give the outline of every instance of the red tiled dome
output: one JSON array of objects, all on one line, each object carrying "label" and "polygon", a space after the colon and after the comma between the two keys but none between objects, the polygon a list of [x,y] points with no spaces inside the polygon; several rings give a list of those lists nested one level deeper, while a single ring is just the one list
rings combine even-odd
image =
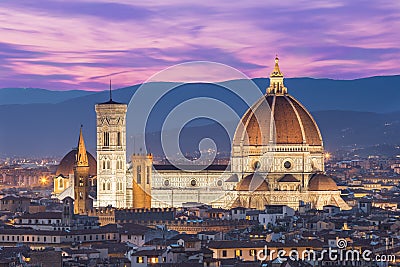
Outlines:
[{"label": "red tiled dome", "polygon": [[246,112],[242,118],[242,123],[240,123],[236,131],[234,139],[234,144],[239,145],[241,141],[246,145],[268,145],[271,141],[277,144],[307,144],[311,146],[322,146],[322,138],[317,125],[310,114],[298,101],[288,94],[276,95],[278,94],[267,94],[261,98]]},{"label": "red tiled dome", "polygon": [[[69,153],[65,155],[63,159],[61,160],[56,172],[56,176],[62,175],[66,177],[70,174],[74,174],[74,168],[76,157],[77,149],[72,149]],[[89,166],[89,175],[94,176],[98,175],[97,174],[97,163],[95,158],[88,152],[87,151]]]},{"label": "red tiled dome", "polygon": [[248,175],[241,180],[237,185],[236,187],[236,191],[269,191],[269,187],[267,181],[261,175],[252,173],[254,174],[252,174]]},{"label": "red tiled dome", "polygon": [[320,173],[312,175],[310,182],[309,180],[308,190],[311,191],[337,191],[338,189],[336,182],[330,177]]}]

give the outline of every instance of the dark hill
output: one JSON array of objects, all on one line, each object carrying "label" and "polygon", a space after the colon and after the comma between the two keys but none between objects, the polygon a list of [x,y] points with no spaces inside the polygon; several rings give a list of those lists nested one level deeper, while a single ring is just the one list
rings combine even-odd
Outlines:
[{"label": "dark hill", "polygon": [[[376,77],[347,81],[341,81],[325,79],[295,78],[284,80],[290,93],[303,103],[313,114],[321,129],[326,147],[330,150],[353,145],[400,144],[399,104],[400,98],[400,76],[390,76],[386,77]],[[108,91],[96,93],[77,91],[61,92],[33,89],[30,96],[22,96],[20,90],[15,90],[15,95],[9,90],[6,96],[1,88],[0,96],[0,119],[0,155],[57,156],[61,157],[77,144],[79,126],[84,123],[84,132],[87,145],[91,152],[95,153],[95,117],[94,104],[108,100]],[[179,105],[178,100],[185,97],[189,98],[199,92],[204,95],[211,95],[223,100],[230,106],[235,105],[238,114],[244,114],[246,107],[234,104],[236,100],[223,90],[218,90],[206,84],[196,84],[193,91],[193,85],[182,88],[180,98],[174,98]],[[219,138],[224,139],[220,132],[220,128],[215,125],[194,125],[183,133],[182,146],[185,150],[192,151],[197,148],[198,140],[207,135],[211,136],[215,133]],[[131,97],[140,85],[113,90],[113,99],[120,102],[128,103]],[[149,127],[153,133],[151,148],[156,154],[159,150],[156,137],[161,119]],[[158,107],[159,117],[168,112],[172,104],[170,100],[164,105]],[[264,91],[269,79],[254,79],[260,90]],[[14,100],[22,97],[17,104],[4,104]],[[165,87],[166,83],[159,83],[155,85]],[[228,81],[230,85],[241,81]],[[230,146],[225,144],[220,147],[225,149]]]}]

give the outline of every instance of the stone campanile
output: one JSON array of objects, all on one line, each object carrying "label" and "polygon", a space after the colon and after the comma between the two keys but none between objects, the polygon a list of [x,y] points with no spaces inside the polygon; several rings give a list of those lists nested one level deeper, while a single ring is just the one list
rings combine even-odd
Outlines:
[{"label": "stone campanile", "polygon": [[81,126],[79,137],[77,150],[74,168],[74,214],[86,214],[88,210],[89,210],[93,207],[93,203],[89,196],[89,163],[86,149],[83,137],[82,130]]},{"label": "stone campanile", "polygon": [[97,104],[95,108],[97,119],[97,205],[98,207],[112,206],[118,208],[126,208],[126,117],[127,105],[113,101],[111,95],[111,82],[110,84],[110,98],[108,102]]}]

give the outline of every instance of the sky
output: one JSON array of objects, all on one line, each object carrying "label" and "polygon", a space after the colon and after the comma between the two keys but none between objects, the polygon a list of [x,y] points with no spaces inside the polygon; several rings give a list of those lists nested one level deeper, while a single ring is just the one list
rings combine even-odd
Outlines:
[{"label": "sky", "polygon": [[275,54],[279,56],[281,69],[287,77],[305,77],[343,79],[353,79],[371,76],[399,74],[400,58],[400,1],[347,1],[310,1],[300,0],[278,1],[251,1],[211,0],[193,1],[183,0],[153,1],[103,0],[99,1],[75,0],[68,1],[46,0],[35,1],[1,0],[0,6],[0,87],[30,87],[54,90],[106,90],[111,77],[114,87],[123,87],[143,82],[159,71],[176,64],[197,60],[213,61],[225,64],[237,69],[252,78],[268,76],[273,67]]}]

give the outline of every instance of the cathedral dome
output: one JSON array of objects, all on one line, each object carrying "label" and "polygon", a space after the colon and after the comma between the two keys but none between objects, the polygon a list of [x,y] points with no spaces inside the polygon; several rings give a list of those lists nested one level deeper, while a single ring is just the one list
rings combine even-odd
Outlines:
[{"label": "cathedral dome", "polygon": [[313,175],[312,176],[310,182],[309,180],[308,190],[311,191],[337,191],[338,189],[336,182],[330,177],[320,173],[318,173]]},{"label": "cathedral dome", "polygon": [[270,77],[270,86],[267,90],[267,94],[262,97],[250,108],[245,113],[236,131],[234,139],[234,145],[267,145],[273,143],[280,145],[300,145],[304,144],[312,146],[322,146],[322,138],[318,127],[314,119],[304,106],[293,97],[287,93],[287,89],[283,84],[283,75],[279,69],[277,58],[275,68]]},{"label": "cathedral dome", "polygon": [[253,174],[248,175],[241,180],[237,185],[236,187],[236,191],[269,191],[269,187],[267,182],[261,175],[253,173]]},{"label": "cathedral dome", "polygon": [[318,126],[308,111],[294,98],[290,95],[287,94],[283,95],[264,95],[253,107],[248,110],[242,118],[242,125],[245,127],[239,127],[235,135],[235,144],[243,140],[243,144],[254,145],[265,145],[274,142],[279,145],[282,144],[289,144],[294,145],[307,144],[311,146],[322,146],[322,138]]},{"label": "cathedral dome", "polygon": [[[61,160],[56,172],[56,176],[62,175],[66,177],[74,173],[74,165],[75,165],[77,149],[74,149],[64,156],[62,160]],[[87,153],[89,165],[89,175],[92,176],[96,176],[97,174],[97,164],[95,159],[88,151]]]}]

